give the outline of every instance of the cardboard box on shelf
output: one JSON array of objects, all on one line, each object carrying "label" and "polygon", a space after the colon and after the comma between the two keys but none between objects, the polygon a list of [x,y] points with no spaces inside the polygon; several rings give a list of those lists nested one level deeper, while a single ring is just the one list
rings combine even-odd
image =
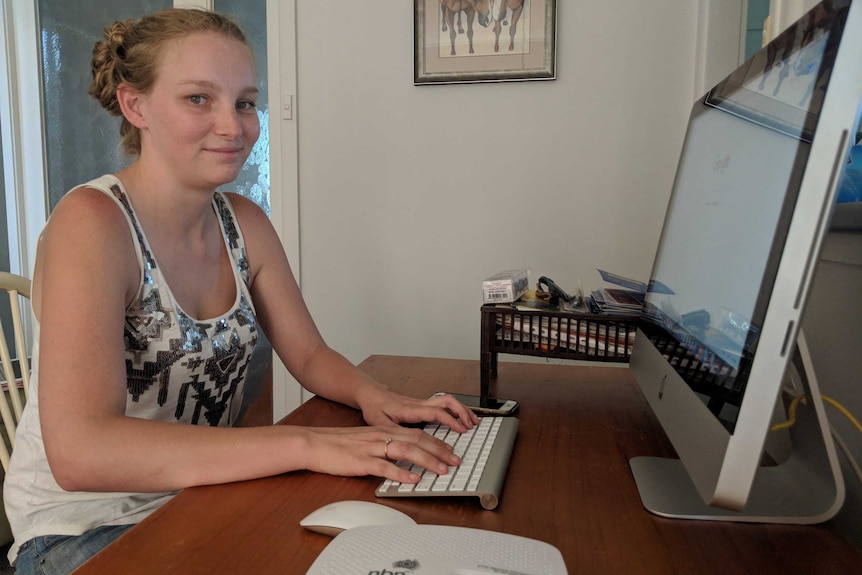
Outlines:
[{"label": "cardboard box on shelf", "polygon": [[482,285],[483,289],[483,303],[512,303],[522,296],[528,289],[528,269],[514,269],[500,272],[484,280]]}]

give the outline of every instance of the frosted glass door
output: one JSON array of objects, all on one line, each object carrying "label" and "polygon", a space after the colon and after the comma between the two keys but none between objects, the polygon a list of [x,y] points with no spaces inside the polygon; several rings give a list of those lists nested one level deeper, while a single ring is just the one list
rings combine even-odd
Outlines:
[{"label": "frosted glass door", "polygon": [[261,127],[260,137],[237,180],[235,186],[226,188],[231,189],[254,201],[263,208],[267,215],[271,215],[270,206],[269,106],[268,101],[267,65],[266,0],[214,0],[214,11],[231,15],[241,27],[253,49],[258,76],[258,84],[260,91],[257,103],[257,109]]},{"label": "frosted glass door", "polygon": [[87,92],[91,79],[90,63],[95,42],[102,38],[104,28],[115,21],[134,17],[173,6],[172,0],[79,0],[73,3],[66,0],[39,0],[38,5],[42,66],[42,81],[49,209],[53,208],[59,200],[70,188],[106,173],[116,172],[127,163],[119,144],[119,119],[108,115]]}]

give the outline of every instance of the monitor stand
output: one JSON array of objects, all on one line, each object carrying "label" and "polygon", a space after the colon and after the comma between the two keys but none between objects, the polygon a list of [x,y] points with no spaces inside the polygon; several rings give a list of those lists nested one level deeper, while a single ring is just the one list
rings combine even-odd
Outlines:
[{"label": "monitor stand", "polygon": [[650,512],[664,517],[689,519],[746,522],[801,524],[820,523],[833,517],[840,509],[844,501],[845,487],[808,346],[800,328],[794,362],[790,369],[800,369],[807,403],[798,407],[796,414],[796,422],[790,429],[790,456],[777,466],[761,466],[756,473],[749,499],[744,509],[738,512],[708,505],[703,500],[680,460],[655,457],[635,457],[629,461],[644,505]]}]

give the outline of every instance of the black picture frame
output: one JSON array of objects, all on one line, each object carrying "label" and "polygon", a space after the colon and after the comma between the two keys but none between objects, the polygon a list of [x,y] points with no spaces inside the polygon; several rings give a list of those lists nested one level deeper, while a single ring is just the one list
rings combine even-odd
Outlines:
[{"label": "black picture frame", "polygon": [[[556,0],[470,0],[468,9],[455,12],[448,10],[448,0],[414,0],[414,85],[515,81],[555,79],[556,25]],[[503,5],[506,6],[504,18],[494,16]],[[463,2],[452,2],[457,6]]]}]

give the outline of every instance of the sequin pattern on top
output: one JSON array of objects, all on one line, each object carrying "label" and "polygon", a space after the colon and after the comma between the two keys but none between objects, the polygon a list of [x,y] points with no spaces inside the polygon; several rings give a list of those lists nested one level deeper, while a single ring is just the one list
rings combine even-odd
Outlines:
[{"label": "sequin pattern on top", "polygon": [[125,359],[127,378],[127,415],[215,426],[230,425],[238,410],[240,400],[247,370],[257,338],[256,318],[249,291],[249,268],[242,237],[226,198],[217,192],[214,197],[213,206],[221,223],[223,234],[234,269],[239,295],[236,305],[224,315],[211,320],[199,321],[189,316],[177,305],[152,253],[127,196],[119,184],[113,184],[109,190],[125,210],[141,251],[143,267],[140,293],[126,311],[124,334],[126,345]]}]

